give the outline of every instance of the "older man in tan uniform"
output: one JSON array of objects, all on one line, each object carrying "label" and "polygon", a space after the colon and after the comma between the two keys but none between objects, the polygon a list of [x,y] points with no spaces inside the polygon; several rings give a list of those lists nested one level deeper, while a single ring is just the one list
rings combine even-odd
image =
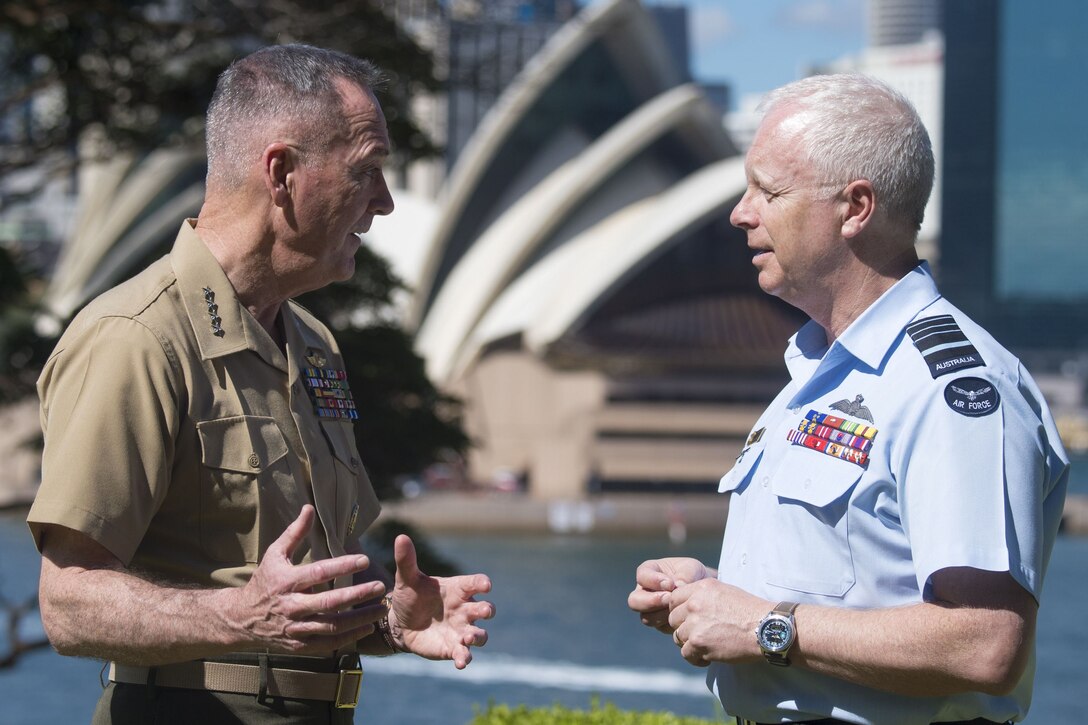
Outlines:
[{"label": "older man in tan uniform", "polygon": [[209,190],[199,217],[183,224],[170,255],[88,305],[63,336],[39,380],[45,441],[42,487],[27,520],[42,552],[41,611],[47,632],[58,652],[111,660],[110,683],[96,711],[95,722],[159,722],[164,716],[186,722],[351,722],[360,679],[357,653],[409,652],[466,666],[487,635],[475,622],[493,615],[491,604],[474,600],[491,586],[485,575],[436,579],[419,572],[411,539],[398,537],[396,583],[389,595],[359,551],[358,538],[380,511],[354,442],[351,421],[357,417],[338,348],[329,331],[290,297],[352,276],[359,234],[394,207],[381,170],[390,148],[384,118],[372,91],[376,75],[371,65],[347,55],[301,46],[267,48],[233,64],[220,79],[208,116]]}]

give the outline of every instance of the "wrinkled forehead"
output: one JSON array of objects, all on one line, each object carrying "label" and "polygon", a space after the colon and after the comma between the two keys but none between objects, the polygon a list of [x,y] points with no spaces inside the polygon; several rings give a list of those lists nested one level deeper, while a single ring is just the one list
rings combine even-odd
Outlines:
[{"label": "wrinkled forehead", "polygon": [[336,82],[340,91],[344,120],[343,128],[345,140],[352,144],[366,143],[379,145],[384,148],[386,153],[390,144],[387,123],[381,106],[374,93],[370,89],[361,87],[345,79],[341,79]]}]

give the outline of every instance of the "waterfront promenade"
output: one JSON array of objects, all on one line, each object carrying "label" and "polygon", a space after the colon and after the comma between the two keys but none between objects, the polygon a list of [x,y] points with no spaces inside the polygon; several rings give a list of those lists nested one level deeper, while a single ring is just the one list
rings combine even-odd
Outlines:
[{"label": "waterfront promenade", "polygon": [[[714,494],[684,494],[672,496],[656,494],[615,494],[601,495],[578,501],[539,501],[520,494],[444,492],[430,492],[413,499],[384,503],[381,520],[393,518],[405,521],[430,533],[573,533],[667,535],[675,540],[698,535],[722,533],[727,509],[725,497]],[[1063,534],[1088,536],[1088,493],[1070,493],[1067,497],[1062,526]]]}]

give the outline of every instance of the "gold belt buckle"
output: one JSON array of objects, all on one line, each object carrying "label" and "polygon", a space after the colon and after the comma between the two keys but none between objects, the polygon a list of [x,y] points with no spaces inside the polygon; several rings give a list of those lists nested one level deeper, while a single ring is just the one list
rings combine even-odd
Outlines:
[{"label": "gold belt buckle", "polygon": [[362,669],[340,670],[335,703],[337,709],[355,709],[358,703],[363,673]]}]

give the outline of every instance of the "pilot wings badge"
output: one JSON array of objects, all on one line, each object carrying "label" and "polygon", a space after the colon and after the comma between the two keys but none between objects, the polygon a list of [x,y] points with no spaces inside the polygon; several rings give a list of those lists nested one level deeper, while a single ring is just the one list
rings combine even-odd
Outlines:
[{"label": "pilot wings badge", "polygon": [[844,399],[831,404],[830,409],[839,411],[850,417],[866,420],[871,423],[875,423],[871,413],[867,406],[863,405],[864,397],[859,393],[853,401]]}]

